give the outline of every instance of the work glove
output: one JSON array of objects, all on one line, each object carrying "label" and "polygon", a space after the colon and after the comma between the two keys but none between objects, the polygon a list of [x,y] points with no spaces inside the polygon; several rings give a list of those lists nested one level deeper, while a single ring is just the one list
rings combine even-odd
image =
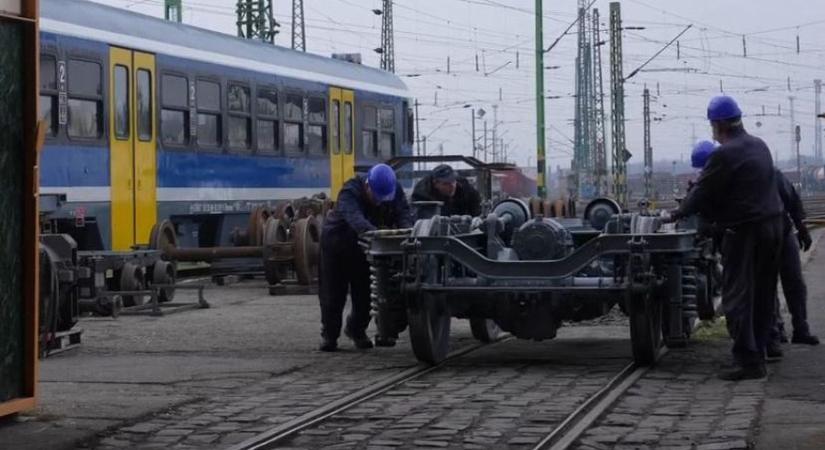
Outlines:
[{"label": "work glove", "polygon": [[803,251],[807,251],[811,248],[812,244],[812,239],[810,234],[806,226],[802,225],[797,232],[797,238],[800,247]]}]

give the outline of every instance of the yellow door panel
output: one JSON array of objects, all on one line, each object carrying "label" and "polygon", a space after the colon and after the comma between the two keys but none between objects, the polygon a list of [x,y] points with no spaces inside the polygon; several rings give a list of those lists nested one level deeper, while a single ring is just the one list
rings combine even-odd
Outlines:
[{"label": "yellow door panel", "polygon": [[134,51],[133,58],[133,103],[134,155],[134,166],[135,188],[134,196],[135,232],[135,244],[148,244],[150,232],[157,219],[156,194],[156,148],[157,135],[154,99],[156,90],[155,61],[154,55]]},{"label": "yellow door panel", "polygon": [[341,145],[342,151],[342,176],[345,181],[355,176],[355,110],[354,93],[350,90],[341,90],[341,97],[342,106],[341,113],[341,119],[342,141]]},{"label": "yellow door panel", "polygon": [[329,135],[330,161],[330,195],[333,200],[337,200],[337,195],[346,180],[342,171],[342,148],[341,144],[342,140],[341,132],[342,128],[341,113],[341,89],[337,88],[330,88],[329,97],[330,110],[329,115],[330,130]]},{"label": "yellow door panel", "polygon": [[111,47],[110,54],[109,123],[110,127],[110,173],[112,250],[128,250],[134,243],[134,202],[133,143],[134,135],[132,123],[132,62],[132,53],[128,50]]}]

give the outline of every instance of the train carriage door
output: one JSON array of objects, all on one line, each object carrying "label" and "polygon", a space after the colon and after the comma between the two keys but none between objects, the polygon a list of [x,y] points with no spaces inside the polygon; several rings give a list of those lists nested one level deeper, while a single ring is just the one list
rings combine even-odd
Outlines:
[{"label": "train carriage door", "polygon": [[113,250],[127,250],[134,244],[134,158],[133,152],[134,136],[132,128],[132,92],[133,87],[131,79],[132,67],[132,51],[118,48],[110,48],[110,55],[110,177],[111,203],[111,233]]},{"label": "train carriage door", "polygon": [[135,134],[134,143],[135,211],[135,244],[148,244],[151,230],[157,219],[156,194],[156,143],[157,139],[156,122],[156,109],[154,104],[155,94],[155,55],[133,52],[134,103],[133,113]]},{"label": "train carriage door", "polygon": [[156,181],[155,160],[156,137],[154,104],[154,56],[125,49],[112,47],[110,51],[110,93],[109,97],[111,221],[112,250],[127,250],[134,245],[148,243],[149,232],[156,219],[155,188]]},{"label": "train carriage door", "polygon": [[342,124],[342,138],[341,142],[342,150],[342,171],[344,182],[355,175],[355,122],[354,93],[350,90],[342,90],[341,100],[342,100],[341,120]]},{"label": "train carriage door", "polygon": [[344,183],[355,175],[354,139],[354,95],[352,91],[336,88],[330,88],[330,120],[330,131],[329,135],[330,143],[330,193],[333,200],[337,199],[337,195]]},{"label": "train carriage door", "polygon": [[343,166],[342,160],[341,137],[342,124],[341,117],[341,89],[337,88],[330,88],[329,99],[330,111],[329,116],[330,130],[329,134],[330,146],[330,195],[333,200],[337,200],[337,195],[344,182],[342,170]]}]

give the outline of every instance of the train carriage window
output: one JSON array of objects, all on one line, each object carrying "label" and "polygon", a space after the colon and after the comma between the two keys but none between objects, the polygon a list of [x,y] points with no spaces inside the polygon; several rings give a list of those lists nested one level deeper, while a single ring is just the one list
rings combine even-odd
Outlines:
[{"label": "train carriage window", "polygon": [[257,112],[257,150],[258,154],[277,154],[279,150],[279,117],[278,92],[270,89],[258,89],[256,98]]},{"label": "train carriage window", "polygon": [[284,107],[284,148],[287,153],[294,154],[299,154],[303,152],[305,140],[304,133],[304,100],[303,96],[294,94],[287,94],[285,98]]},{"label": "train carriage window", "polygon": [[378,110],[378,120],[379,136],[377,152],[383,159],[388,159],[395,155],[395,129],[394,110],[392,109],[382,108]]},{"label": "train carriage window", "polygon": [[340,141],[340,128],[341,123],[340,118],[340,100],[333,100],[331,105],[330,122],[331,128],[330,137],[332,152],[334,154],[340,154],[341,150]]},{"label": "train carriage window", "polygon": [[130,132],[130,113],[129,90],[129,72],[128,68],[122,65],[116,65],[114,69],[114,90],[113,94],[114,102],[114,115],[115,135],[116,139],[124,140],[129,138]]},{"label": "train carriage window", "polygon": [[318,155],[323,155],[327,154],[328,142],[327,138],[326,105],[324,99],[314,98],[308,99],[308,119],[309,123],[307,135],[308,135],[308,150],[309,154]]},{"label": "train carriage window", "polygon": [[373,129],[377,129],[377,109],[374,107],[366,106],[364,109],[364,128]]},{"label": "train carriage window", "polygon": [[378,110],[378,123],[382,129],[394,129],[394,111],[391,109],[385,109],[383,108]]},{"label": "train carriage window", "polygon": [[250,89],[240,85],[230,84],[227,92],[229,113],[228,126],[228,135],[229,147],[234,150],[251,151],[251,140],[252,132],[251,128]]},{"label": "train carriage window", "polygon": [[138,138],[142,141],[151,141],[153,134],[153,123],[152,118],[153,104],[152,106],[153,98],[152,77],[150,71],[141,68],[137,73],[137,128]]},{"label": "train carriage window", "polygon": [[67,66],[68,88],[68,124],[67,131],[70,138],[96,139],[101,137],[103,128],[102,70],[99,63],[81,60],[70,59]]},{"label": "train carriage window", "polygon": [[277,117],[279,112],[278,103],[278,96],[276,91],[265,89],[259,89],[257,99],[257,112],[259,116],[266,116]]},{"label": "train carriage window", "polygon": [[175,145],[187,145],[190,134],[189,97],[189,86],[188,81],[185,77],[165,74],[161,78],[161,99],[162,103],[161,116],[161,139],[164,144]]},{"label": "train carriage window", "polygon": [[57,134],[57,127],[58,123],[57,116],[57,101],[58,97],[57,92],[56,60],[53,56],[45,55],[41,55],[40,62],[40,92],[39,99],[41,119],[45,121],[47,136],[53,136]]},{"label": "train carriage window", "polygon": [[284,107],[285,105],[285,118],[289,120],[299,121],[303,122],[303,97],[299,95],[292,94],[288,94],[286,97]]},{"label": "train carriage window", "polygon": [[393,156],[395,145],[395,137],[394,133],[381,132],[379,137],[378,152],[382,158],[387,159],[391,158]]},{"label": "train carriage window", "polygon": [[208,147],[219,147],[222,142],[221,105],[220,86],[218,83],[204,80],[197,80],[197,138],[199,146]]},{"label": "train carriage window", "polygon": [[375,107],[365,106],[363,110],[364,116],[363,120],[362,141],[362,149],[363,155],[372,158],[377,157],[377,136],[378,132],[377,128],[378,124],[377,115],[377,110]]},{"label": "train carriage window", "polygon": [[257,135],[258,153],[263,154],[268,154],[275,153],[277,146],[277,127],[275,121],[265,120],[259,120],[257,122]]},{"label": "train carriage window", "polygon": [[353,151],[353,106],[351,102],[345,102],[344,117],[344,144],[343,149],[345,154],[351,154]]},{"label": "train carriage window", "polygon": [[91,96],[102,95],[101,70],[100,64],[94,62],[70,59],[68,65],[68,89],[71,94],[79,94]]}]

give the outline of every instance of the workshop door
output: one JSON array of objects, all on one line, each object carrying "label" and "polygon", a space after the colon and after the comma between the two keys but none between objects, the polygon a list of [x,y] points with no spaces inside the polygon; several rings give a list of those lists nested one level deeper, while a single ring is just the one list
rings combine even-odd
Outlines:
[{"label": "workshop door", "polygon": [[150,231],[156,220],[156,143],[157,139],[155,109],[155,55],[120,48],[110,47],[110,169],[112,250],[127,250],[135,244],[148,244]]}]

